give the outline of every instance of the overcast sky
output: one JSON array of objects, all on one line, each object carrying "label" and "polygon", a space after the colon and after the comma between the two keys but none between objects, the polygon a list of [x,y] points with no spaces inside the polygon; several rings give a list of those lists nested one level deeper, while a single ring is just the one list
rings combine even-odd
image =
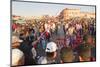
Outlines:
[{"label": "overcast sky", "polygon": [[25,16],[37,16],[46,15],[50,15],[55,16],[60,13],[63,9],[68,8],[73,8],[71,9],[75,8],[73,9],[80,9],[83,13],[83,11],[86,12],[95,12],[95,6],[84,6],[80,5],[82,6],[78,5],[73,5],[65,4],[67,5],[61,4],[53,4],[41,3],[29,2],[25,2],[13,1],[12,4],[12,14],[16,15]]}]

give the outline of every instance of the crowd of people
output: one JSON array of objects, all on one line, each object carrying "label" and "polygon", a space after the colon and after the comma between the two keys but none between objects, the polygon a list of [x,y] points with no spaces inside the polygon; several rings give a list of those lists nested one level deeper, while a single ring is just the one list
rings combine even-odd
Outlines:
[{"label": "crowd of people", "polygon": [[12,66],[21,65],[30,65],[47,64],[53,64],[66,63],[73,62],[90,61],[95,61],[96,59],[96,23],[95,18],[72,18],[65,21],[60,20],[58,21],[51,20],[39,21],[35,21],[31,23],[25,23],[21,24],[17,23],[16,22],[12,23]]}]

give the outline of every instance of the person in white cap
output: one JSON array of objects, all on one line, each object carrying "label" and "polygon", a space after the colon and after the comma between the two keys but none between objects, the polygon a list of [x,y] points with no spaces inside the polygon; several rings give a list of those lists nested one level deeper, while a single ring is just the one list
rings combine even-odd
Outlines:
[{"label": "person in white cap", "polygon": [[57,49],[57,44],[53,42],[49,42],[47,45],[46,50],[44,51],[49,52],[55,52]]},{"label": "person in white cap", "polygon": [[46,51],[46,57],[40,57],[38,61],[38,64],[49,64],[56,63],[57,50],[58,48],[57,49],[57,44],[53,42],[49,42],[46,47],[45,53]]},{"label": "person in white cap", "polygon": [[19,47],[21,42],[23,42],[23,40],[21,40],[17,37],[19,36],[12,36],[12,46],[11,44],[12,48],[12,66],[24,65],[24,53],[20,50],[17,48]]}]

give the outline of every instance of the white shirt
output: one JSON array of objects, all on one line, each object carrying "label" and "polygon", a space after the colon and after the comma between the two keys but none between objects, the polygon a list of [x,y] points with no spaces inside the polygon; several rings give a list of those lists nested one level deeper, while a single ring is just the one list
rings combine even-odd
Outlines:
[{"label": "white shirt", "polygon": [[50,24],[47,24],[47,22],[44,26],[46,31],[49,32],[50,32]]},{"label": "white shirt", "polygon": [[68,23],[66,23],[65,28],[66,29],[68,29],[69,26]]},{"label": "white shirt", "polygon": [[39,58],[38,63],[39,64],[47,64],[47,58],[42,56],[42,57]]},{"label": "white shirt", "polygon": [[33,58],[34,60],[37,54],[36,50],[34,49],[36,48],[32,48],[32,51],[31,49],[33,56]]},{"label": "white shirt", "polygon": [[54,30],[56,26],[55,25],[53,22],[51,25],[51,29]]},{"label": "white shirt", "polygon": [[82,25],[80,24],[76,24],[76,28],[77,30],[82,29]]},{"label": "white shirt", "polygon": [[70,27],[68,30],[68,32],[71,36],[72,35],[75,29],[74,27]]},{"label": "white shirt", "polygon": [[14,66],[18,65],[19,60],[21,60],[24,55],[22,51],[18,49],[12,49],[12,66]]}]

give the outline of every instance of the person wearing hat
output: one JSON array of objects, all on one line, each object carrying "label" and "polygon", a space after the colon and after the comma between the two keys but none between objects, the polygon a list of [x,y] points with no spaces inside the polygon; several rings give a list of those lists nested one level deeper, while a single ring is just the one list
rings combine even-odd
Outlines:
[{"label": "person wearing hat", "polygon": [[46,47],[45,53],[46,51],[46,56],[44,57],[40,57],[38,61],[38,64],[52,64],[58,62],[56,61],[57,53],[57,44],[53,42],[49,42]]},{"label": "person wearing hat", "polygon": [[73,51],[71,47],[63,47],[60,52],[61,62],[62,63],[74,62],[75,60],[74,52]]},{"label": "person wearing hat", "polygon": [[23,40],[21,40],[16,36],[12,36],[12,46],[11,44],[12,48],[12,66],[24,65],[24,53],[20,50],[17,48],[19,47],[21,42],[23,42]]},{"label": "person wearing hat", "polygon": [[96,57],[96,41],[94,37],[90,35],[87,35],[84,40],[86,45],[89,45],[91,47],[91,51],[92,59],[93,57],[95,61]]},{"label": "person wearing hat", "polygon": [[79,57],[79,61],[92,61],[93,59],[91,53],[92,53],[91,50],[92,47],[90,45],[82,44],[80,45],[79,45],[77,50]]}]

